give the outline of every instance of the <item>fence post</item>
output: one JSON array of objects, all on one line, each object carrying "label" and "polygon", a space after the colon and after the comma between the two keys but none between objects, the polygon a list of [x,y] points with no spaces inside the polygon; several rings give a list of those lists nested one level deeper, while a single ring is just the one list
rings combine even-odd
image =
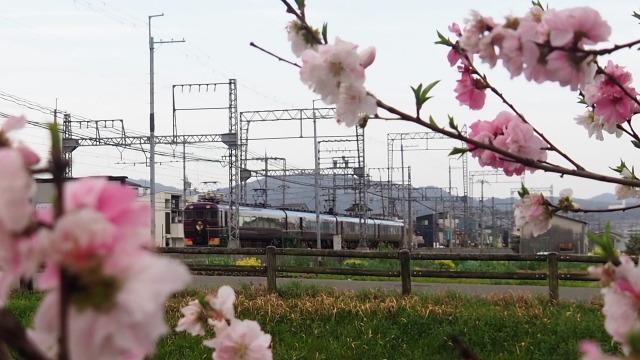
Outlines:
[{"label": "fence post", "polygon": [[275,253],[276,247],[274,246],[267,246],[266,251],[266,263],[267,289],[268,293],[276,293],[276,268],[277,264],[276,259],[276,251]]},{"label": "fence post", "polygon": [[550,252],[547,256],[548,264],[548,272],[549,300],[551,304],[557,304],[559,300],[559,281],[558,258],[558,253],[554,252]]},{"label": "fence post", "polygon": [[410,258],[410,251],[407,249],[403,249],[399,251],[400,270],[402,291],[402,295],[409,295],[411,292],[411,281]]}]

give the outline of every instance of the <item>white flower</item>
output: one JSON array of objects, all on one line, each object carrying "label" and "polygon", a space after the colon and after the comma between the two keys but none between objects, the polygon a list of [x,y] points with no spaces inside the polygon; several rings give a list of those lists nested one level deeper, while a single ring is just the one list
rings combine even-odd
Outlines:
[{"label": "white flower", "polygon": [[372,61],[372,50],[367,49],[365,54],[361,57],[357,50],[357,45],[336,38],[335,44],[329,45],[319,46],[317,51],[309,50],[304,51],[301,56],[303,65],[300,70],[300,78],[303,83],[309,86],[315,93],[319,94],[324,102],[329,105],[335,104],[339,101],[340,93],[340,87],[345,84],[352,86],[363,86],[365,80],[364,65],[369,65]]},{"label": "white flower", "polygon": [[305,50],[310,49],[314,50],[318,47],[315,44],[311,45],[305,39],[304,35],[305,31],[302,27],[301,23],[297,21],[293,20],[288,24],[286,28],[288,35],[288,39],[291,43],[291,49],[295,56],[300,57]]},{"label": "white flower", "polygon": [[560,198],[562,198],[566,197],[570,198],[573,196],[573,192],[572,189],[569,188],[561,190],[559,194]]},{"label": "white flower", "polygon": [[342,84],[340,87],[340,96],[336,107],[337,123],[344,123],[346,126],[351,127],[359,123],[362,119],[364,115],[374,115],[377,111],[376,99],[366,93],[366,89],[364,87],[350,84]]},{"label": "white flower", "polygon": [[588,111],[584,114],[576,117],[574,119],[578,125],[582,125],[588,132],[588,136],[591,137],[595,135],[596,140],[604,141],[603,130],[610,134],[614,135],[618,138],[622,137],[623,131],[617,127],[615,123],[606,123],[601,116],[595,115],[592,111]]},{"label": "white flower", "polygon": [[639,193],[640,194],[637,188],[625,185],[616,185],[615,190],[615,194],[617,199],[620,200],[638,197]]}]

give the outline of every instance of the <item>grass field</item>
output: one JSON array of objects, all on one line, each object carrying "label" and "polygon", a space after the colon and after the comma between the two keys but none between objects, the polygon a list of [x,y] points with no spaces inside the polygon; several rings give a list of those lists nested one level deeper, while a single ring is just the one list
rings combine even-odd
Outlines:
[{"label": "grass field", "polygon": [[[256,319],[273,338],[274,359],[413,359],[459,359],[455,349],[446,338],[453,334],[459,335],[483,359],[491,360],[508,359],[579,359],[576,349],[579,339],[588,338],[596,340],[608,351],[616,351],[603,327],[602,304],[599,300],[588,302],[562,302],[557,306],[548,306],[546,298],[507,294],[484,297],[473,297],[451,292],[437,295],[414,295],[404,297],[392,292],[370,291],[353,293],[294,284],[280,288],[277,295],[268,295],[264,288],[244,286],[238,289],[237,316],[242,319]],[[201,346],[201,340],[182,333],[172,332],[160,340],[154,359],[211,359],[211,349]],[[38,293],[15,292],[8,306],[27,324],[30,322],[40,297]],[[178,293],[167,302],[166,313],[169,324],[174,327],[179,317],[180,308],[199,293],[195,290]]]}]

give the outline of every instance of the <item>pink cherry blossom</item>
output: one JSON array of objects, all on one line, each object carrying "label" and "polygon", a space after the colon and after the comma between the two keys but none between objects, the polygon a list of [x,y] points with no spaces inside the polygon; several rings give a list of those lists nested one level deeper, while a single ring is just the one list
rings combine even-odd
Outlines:
[{"label": "pink cherry blossom", "polygon": [[489,17],[484,17],[477,11],[473,10],[471,13],[471,17],[465,20],[465,27],[459,41],[462,48],[471,53],[477,53],[479,50],[481,41],[497,24]]},{"label": "pink cherry blossom", "polygon": [[230,320],[235,318],[234,304],[236,299],[235,291],[229,285],[224,285],[219,288],[215,294],[211,294],[206,297],[206,299],[210,307],[224,319]]},{"label": "pink cherry blossom", "polygon": [[551,81],[556,81],[562,86],[568,86],[572,90],[582,89],[594,78],[597,69],[590,56],[583,60],[577,58],[572,54],[566,51],[552,51],[546,58],[547,79]]},{"label": "pink cherry blossom", "polygon": [[534,237],[546,232],[550,228],[551,224],[550,225],[551,216],[545,203],[545,200],[543,195],[539,193],[533,193],[524,196],[518,203],[514,205],[515,211],[515,221],[516,227],[522,228],[525,224],[529,223],[533,225],[532,233]]},{"label": "pink cherry blossom", "polygon": [[336,119],[339,124],[344,123],[347,127],[351,127],[360,123],[362,119],[365,115],[375,115],[377,111],[377,106],[375,98],[367,94],[366,89],[362,86],[347,83],[341,85],[339,90],[340,96],[336,108]]},{"label": "pink cherry blossom", "polygon": [[205,333],[206,316],[204,314],[204,310],[202,306],[198,300],[189,301],[188,305],[182,308],[181,311],[184,316],[183,318],[179,319],[177,326],[175,329],[177,331],[185,331],[193,336],[198,335],[203,336]]},{"label": "pink cherry blossom", "polygon": [[471,74],[470,68],[466,66],[458,66],[459,70],[461,74],[461,78],[457,82],[454,92],[457,94],[456,98],[460,103],[460,105],[465,105],[474,110],[482,109],[484,105],[486,97],[486,90],[482,87],[483,83],[479,79],[475,79]]},{"label": "pink cherry blossom", "polygon": [[204,344],[215,349],[212,358],[215,360],[271,360],[273,356],[270,348],[271,336],[263,332],[257,322],[250,320],[244,320],[232,319],[229,327],[215,338],[211,340],[203,341]]},{"label": "pink cherry blossom", "polygon": [[[32,150],[25,145],[21,141],[14,139],[10,139],[12,147],[14,147],[22,155],[23,159],[27,166],[33,166],[39,163],[40,159],[38,155]],[[2,125],[1,131],[5,136],[14,131],[20,129],[24,127],[26,123],[26,118],[23,116],[18,117],[12,116],[5,121]]]},{"label": "pink cherry blossom", "polygon": [[582,340],[579,345],[579,350],[582,355],[581,360],[621,360],[624,358],[608,355],[603,353],[600,347],[596,342],[588,340]]},{"label": "pink cherry blossom", "polygon": [[[528,124],[524,123],[521,119],[507,112],[501,112],[497,117],[510,118],[511,120],[504,130],[503,134],[497,136],[493,142],[494,145],[511,153],[523,157],[539,161],[546,161],[547,157],[547,153],[544,149],[547,144],[535,134],[532,127]],[[505,160],[502,164],[502,168],[507,176],[520,175],[524,172],[525,166],[514,161]],[[535,169],[529,169],[533,172]]]},{"label": "pink cherry blossom", "polygon": [[[474,140],[493,145],[497,147],[519,156],[539,161],[546,161],[547,155],[545,148],[547,144],[534,133],[533,129],[530,125],[525,123],[517,116],[503,110],[493,121],[486,121],[480,120],[470,125],[470,129],[469,138]],[[480,166],[490,166],[499,169],[503,169],[506,175],[510,176],[515,175],[520,175],[526,170],[525,166],[514,161],[510,161],[507,157],[503,157],[492,151],[478,148],[470,144],[468,146],[473,157],[478,159]],[[532,173],[535,169],[529,168]]]},{"label": "pink cherry blossom", "polygon": [[[164,319],[164,304],[170,294],[184,287],[190,280],[189,270],[179,261],[155,255],[147,251],[140,250],[136,252],[122,251],[110,258],[98,269],[87,273],[75,274],[86,286],[72,294],[68,318],[69,325],[68,342],[71,359],[142,359],[153,353],[155,342],[167,329]],[[57,353],[57,343],[51,343],[56,339],[59,329],[59,289],[49,291],[37,311],[34,321],[34,327],[30,332],[30,336],[42,351],[49,353]],[[91,286],[103,286],[97,290]],[[112,284],[105,289],[105,284]]]},{"label": "pink cherry blossom", "polygon": [[640,269],[636,266],[631,258],[627,256],[620,256],[620,264],[615,269],[615,274],[613,282],[607,287],[602,290],[604,301],[603,313],[605,316],[605,328],[615,341],[625,344],[628,333],[633,330],[637,330],[640,326],[638,313],[640,309]]},{"label": "pink cherry blossom", "polygon": [[20,232],[27,226],[32,219],[34,211],[34,207],[31,200],[35,193],[35,182],[27,168],[21,153],[12,148],[0,148],[0,164],[2,164],[2,171],[0,174],[0,225],[11,232]]},{"label": "pink cherry blossom", "polygon": [[592,45],[606,41],[611,33],[611,29],[607,22],[603,20],[597,11],[588,7],[578,7],[548,12],[544,14],[543,21],[549,31],[549,39],[552,46],[562,47]]},{"label": "pink cherry blossom", "polygon": [[637,95],[637,91],[630,85],[632,81],[632,75],[622,67],[615,64],[610,60],[604,70],[606,73],[615,79],[633,98],[628,97],[619,86],[606,75],[599,75],[589,84],[584,88],[585,100],[588,104],[594,106],[594,113],[602,118],[604,122],[613,126],[625,123],[634,113],[638,112],[638,107],[634,100]]},{"label": "pink cherry blossom", "polygon": [[[470,125],[470,129],[469,138],[483,143],[490,144],[495,138],[497,133],[502,133],[502,131],[496,133],[496,127],[492,121],[478,120]],[[477,148],[473,145],[469,144],[467,145],[470,150],[473,157],[478,159],[479,164],[482,166],[489,166],[497,168],[501,167],[501,160],[499,160],[497,154],[491,151],[480,148]]]},{"label": "pink cherry blossom", "polygon": [[115,228],[118,237],[125,238],[136,246],[153,246],[149,231],[150,221],[150,211],[148,203],[137,201],[136,191],[124,185],[108,182],[106,178],[97,178],[86,178],[65,183],[64,194],[64,211],[69,212],[83,208],[92,208],[101,213]]}]

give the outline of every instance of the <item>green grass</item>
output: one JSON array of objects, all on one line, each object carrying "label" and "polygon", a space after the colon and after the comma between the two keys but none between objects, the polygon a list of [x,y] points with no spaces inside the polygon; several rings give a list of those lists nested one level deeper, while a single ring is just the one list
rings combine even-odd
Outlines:
[{"label": "green grass", "polygon": [[[266,332],[272,334],[274,359],[342,359],[346,360],[381,359],[461,359],[446,337],[457,333],[483,359],[491,360],[514,359],[579,359],[576,348],[580,339],[589,338],[596,340],[608,351],[617,350],[604,330],[600,299],[589,302],[573,302],[563,301],[557,306],[549,306],[545,298],[510,294],[493,295],[486,297],[473,297],[450,292],[434,295],[422,295],[401,296],[397,293],[380,291],[338,292],[330,289],[293,283],[279,288],[277,295],[267,294],[264,288],[245,285],[238,288],[237,316],[242,319],[256,319]],[[150,359],[211,359],[211,349],[202,346],[201,339],[181,333],[171,332],[159,341],[156,354]],[[8,306],[25,322],[29,323],[41,295],[16,291],[12,296]],[[170,327],[174,327],[180,316],[179,309],[200,294],[195,290],[188,290],[173,297],[167,302],[166,317]]]}]

